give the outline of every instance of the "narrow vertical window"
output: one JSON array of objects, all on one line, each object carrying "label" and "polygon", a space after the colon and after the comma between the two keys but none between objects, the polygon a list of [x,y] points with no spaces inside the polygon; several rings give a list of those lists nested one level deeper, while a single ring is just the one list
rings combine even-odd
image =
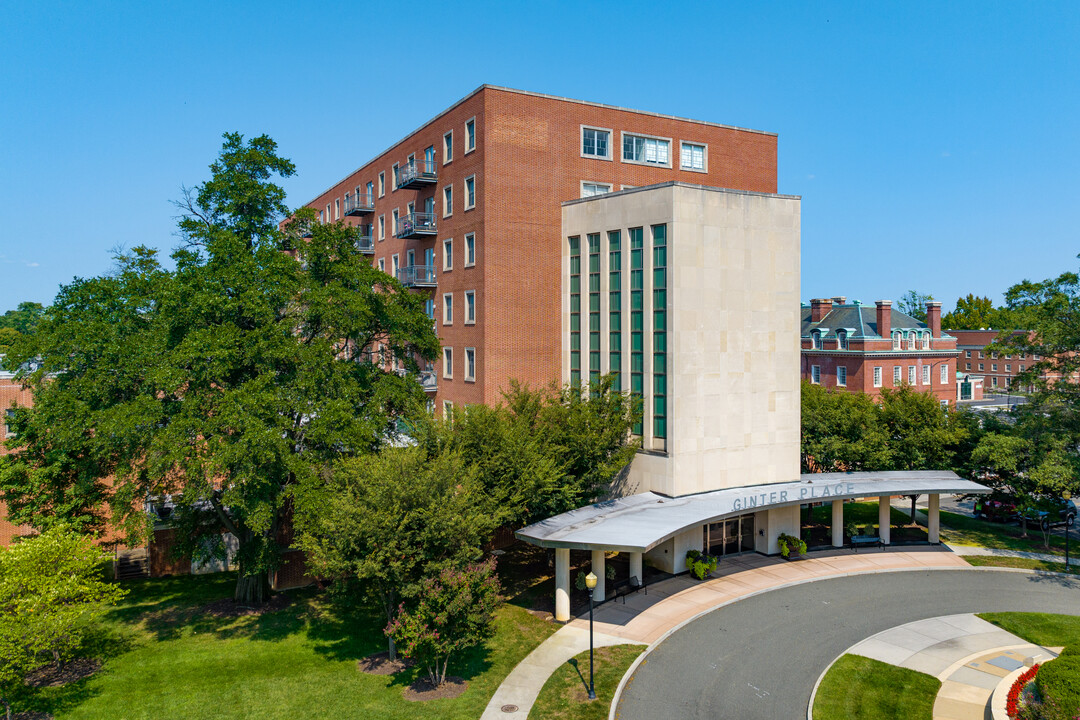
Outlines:
[{"label": "narrow vertical window", "polygon": [[587,235],[588,248],[589,320],[589,384],[597,384],[600,379],[600,243],[601,234],[597,233]]},{"label": "narrow vertical window", "polygon": [[847,370],[845,366],[837,366],[837,385],[841,387],[846,387],[847,383]]},{"label": "narrow vertical window", "polygon": [[820,366],[814,364],[811,368],[811,380],[812,384],[820,384]]},{"label": "narrow vertical window", "polygon": [[581,381],[581,274],[580,237],[576,236],[568,238],[570,256],[569,261],[570,279],[570,384],[579,388]]},{"label": "narrow vertical window", "polygon": [[653,417],[653,434],[655,438],[666,439],[667,435],[666,350],[666,331],[667,325],[666,302],[667,258],[666,235],[666,225],[652,226],[653,255]]},{"label": "narrow vertical window", "polygon": [[[643,394],[644,343],[643,330],[643,228],[631,228],[629,232],[630,242],[630,327],[631,332],[630,357],[630,391],[641,403]],[[631,431],[637,435],[643,435],[643,422],[640,418]]]},{"label": "narrow vertical window", "polygon": [[453,160],[453,132],[450,131],[445,134],[443,139],[444,143],[444,159],[443,164],[447,164]]},{"label": "narrow vertical window", "polygon": [[465,265],[466,267],[475,265],[475,234],[470,233],[465,235]]},{"label": "narrow vertical window", "polygon": [[620,392],[622,388],[621,377],[622,336],[621,317],[621,231],[610,231],[608,235],[609,243],[609,360],[613,391]]},{"label": "narrow vertical window", "polygon": [[470,152],[476,148],[475,119],[471,119],[465,123],[465,131],[466,135],[465,142],[465,151]]},{"label": "narrow vertical window", "polygon": [[465,208],[466,210],[474,208],[476,203],[475,176],[471,176],[465,179]]},{"label": "narrow vertical window", "polygon": [[465,318],[464,320],[466,324],[475,324],[476,320],[476,314],[475,291],[465,291]]},{"label": "narrow vertical window", "polygon": [[[940,367],[940,383],[944,385],[948,383],[948,365],[944,363]],[[1023,372],[1024,366],[1020,366],[1020,371]]]}]

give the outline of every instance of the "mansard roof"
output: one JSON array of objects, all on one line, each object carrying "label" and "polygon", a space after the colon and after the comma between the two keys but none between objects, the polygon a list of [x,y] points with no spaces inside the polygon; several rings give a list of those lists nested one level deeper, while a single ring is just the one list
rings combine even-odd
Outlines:
[{"label": "mansard roof", "polygon": [[[808,305],[801,306],[801,337],[809,337],[812,330],[817,329],[821,331],[823,337],[836,337],[837,331],[846,330],[849,339],[888,339],[895,330],[915,330],[925,332],[929,331],[927,324],[895,308],[891,309],[891,321],[889,330],[883,337],[877,326],[877,306],[854,303],[834,304],[830,312],[817,323],[811,322],[812,308]],[[953,337],[942,331],[942,337],[948,338]]]}]

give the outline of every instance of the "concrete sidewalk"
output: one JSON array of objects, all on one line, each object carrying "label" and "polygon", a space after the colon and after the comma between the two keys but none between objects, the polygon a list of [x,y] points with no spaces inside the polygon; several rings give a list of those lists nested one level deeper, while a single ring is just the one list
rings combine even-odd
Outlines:
[{"label": "concrete sidewalk", "polygon": [[[946,543],[946,547],[958,555],[981,556],[1015,557],[1064,564],[1065,560],[1064,556],[1053,554],[990,548]],[[1080,566],[1080,560],[1070,554],[1068,566]]]},{"label": "concrete sidewalk", "polygon": [[1003,678],[1024,665],[1025,658],[1035,657],[1037,663],[1056,657],[1058,649],[1051,649],[1029,643],[971,614],[962,614],[927,619],[892,628],[869,638],[850,648],[847,652],[934,676],[942,682],[933,710],[933,720],[983,720],[988,717],[991,695]]},{"label": "concrete sidewalk", "polygon": [[[653,644],[681,624],[716,607],[762,592],[804,582],[859,573],[908,570],[968,568],[968,563],[945,548],[925,546],[864,550],[858,553],[848,550],[815,551],[807,558],[793,562],[774,557],[751,554],[724,559],[711,580],[701,581],[682,576],[660,582],[626,598],[626,602],[611,600],[596,608],[593,616],[596,646],[620,644]],[[557,668],[575,655],[588,649],[588,616],[573,620],[541,644],[512,671],[498,688],[486,707],[481,720],[525,720],[543,685]],[[517,706],[514,711],[502,711],[503,706]]]}]

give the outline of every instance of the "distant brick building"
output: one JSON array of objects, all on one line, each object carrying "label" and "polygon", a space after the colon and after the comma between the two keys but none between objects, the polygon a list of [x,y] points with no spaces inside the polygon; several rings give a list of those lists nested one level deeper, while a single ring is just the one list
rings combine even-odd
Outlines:
[{"label": "distant brick building", "polygon": [[[984,380],[984,390],[988,393],[1012,391],[1015,376],[1031,366],[1039,357],[1020,353],[999,355],[988,351],[987,347],[997,338],[1000,330],[949,330],[950,334],[957,338],[958,360],[958,368],[961,372],[982,376]],[[1014,331],[1018,333],[1025,331]]]},{"label": "distant brick building", "polygon": [[848,303],[844,296],[814,300],[801,306],[802,335],[801,350],[802,360],[801,377],[813,383],[878,396],[883,388],[894,388],[906,385],[931,394],[943,405],[952,407],[956,402],[957,340],[941,331],[941,303],[927,302],[928,321],[924,323],[893,308],[890,300],[877,301],[873,307],[856,302]]},{"label": "distant brick building", "polygon": [[[30,390],[25,390],[14,379],[14,374],[0,368],[0,412],[2,416],[3,423],[0,427],[0,441],[5,440],[13,435],[9,422],[10,416],[14,411],[13,405],[25,407],[32,405],[32,396]],[[0,501],[0,546],[8,546],[14,537],[28,534],[31,530],[29,526],[20,526],[11,524],[7,519],[7,507]],[[0,456],[5,455],[9,452],[4,445],[0,443]]]}]

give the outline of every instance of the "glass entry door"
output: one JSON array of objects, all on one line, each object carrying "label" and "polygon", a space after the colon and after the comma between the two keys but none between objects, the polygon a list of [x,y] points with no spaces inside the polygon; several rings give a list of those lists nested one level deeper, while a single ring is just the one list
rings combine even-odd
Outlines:
[{"label": "glass entry door", "polygon": [[721,556],[754,550],[754,516],[750,514],[731,518],[707,524],[704,529],[704,546],[708,555]]}]

